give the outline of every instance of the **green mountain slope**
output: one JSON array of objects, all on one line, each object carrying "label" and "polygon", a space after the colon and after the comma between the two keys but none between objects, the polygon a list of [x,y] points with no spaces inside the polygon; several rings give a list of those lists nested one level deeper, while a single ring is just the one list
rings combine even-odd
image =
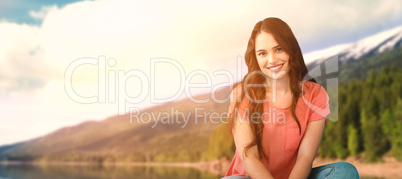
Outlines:
[{"label": "green mountain slope", "polygon": [[398,48],[378,54],[364,57],[357,60],[351,61],[339,67],[339,79],[341,84],[346,83],[353,79],[360,79],[368,77],[370,70],[374,70],[379,72],[381,68],[385,66],[392,67],[402,68],[402,48]]}]

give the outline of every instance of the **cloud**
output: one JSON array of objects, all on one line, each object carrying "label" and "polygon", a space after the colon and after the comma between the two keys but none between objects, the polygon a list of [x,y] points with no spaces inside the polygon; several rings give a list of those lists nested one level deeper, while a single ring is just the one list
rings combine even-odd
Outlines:
[{"label": "cloud", "polygon": [[0,51],[0,95],[11,91],[28,90],[34,90],[42,86],[52,75],[50,68],[45,61],[43,56],[45,49],[45,47],[41,45],[40,39],[38,37],[41,28],[25,25],[21,25],[8,22],[2,22],[0,25],[0,37],[2,40],[0,43],[1,48]]},{"label": "cloud", "polygon": [[337,1],[325,1],[307,0],[295,5],[293,1],[287,1],[289,2],[288,6],[293,7],[294,14],[290,12],[284,17],[289,17],[289,23],[301,43],[301,46],[304,51],[309,51],[316,50],[320,48],[325,48],[330,46],[347,42],[352,42],[375,33],[400,25],[402,21],[402,1],[390,0],[378,1],[374,0],[363,3],[356,1],[349,1],[345,0]]},{"label": "cloud", "polygon": [[46,6],[42,7],[40,11],[29,11],[29,15],[33,18],[37,20],[43,20],[47,15],[50,11],[54,11],[58,9],[59,8],[55,5],[51,5],[53,6]]},{"label": "cloud", "polygon": [[[59,9],[55,6],[46,6],[37,12],[31,10],[30,15],[34,18],[44,20],[41,27],[4,23],[0,24],[9,32],[2,31],[4,45],[9,47],[0,51],[3,55],[2,61],[8,61],[3,64],[2,76],[18,76],[27,79],[34,77],[33,81],[48,81],[50,77],[62,80],[64,71],[71,62],[82,57],[96,57],[103,55],[117,59],[117,68],[148,70],[150,58],[161,57],[173,58],[178,61],[189,71],[197,69],[209,69],[212,64],[219,63],[226,64],[225,60],[235,60],[237,55],[242,55],[251,29],[257,21],[269,16],[277,16],[288,22],[297,36],[304,49],[319,48],[319,43],[324,47],[329,45],[338,39],[353,36],[376,26],[381,26],[384,22],[401,16],[401,2],[392,0],[386,1],[371,1],[364,4],[349,1],[325,2],[315,0],[299,1],[288,1],[280,2],[276,1],[252,3],[221,1],[219,3],[211,1],[197,2],[178,1],[172,2],[159,1],[153,4],[143,1],[132,1],[124,0],[106,1],[86,1],[71,4]],[[94,68],[89,75],[84,75],[86,79],[96,81],[97,75]],[[182,7],[177,9],[178,3]]]}]

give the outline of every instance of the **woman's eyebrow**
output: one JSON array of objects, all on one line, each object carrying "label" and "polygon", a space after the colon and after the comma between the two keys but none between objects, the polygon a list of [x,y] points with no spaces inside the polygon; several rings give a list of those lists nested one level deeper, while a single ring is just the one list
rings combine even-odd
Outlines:
[{"label": "woman's eyebrow", "polygon": [[[275,45],[277,46],[272,47],[272,49],[275,49],[280,47],[280,45]],[[266,51],[264,49],[260,49],[255,52]]]},{"label": "woman's eyebrow", "polygon": [[281,47],[279,46],[281,45],[276,45],[276,46],[271,49],[274,49]]}]

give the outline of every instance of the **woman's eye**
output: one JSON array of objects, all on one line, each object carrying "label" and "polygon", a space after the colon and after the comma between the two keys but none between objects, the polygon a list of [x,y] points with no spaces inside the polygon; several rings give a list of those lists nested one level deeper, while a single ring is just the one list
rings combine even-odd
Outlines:
[{"label": "woman's eye", "polygon": [[263,56],[267,53],[265,52],[262,52],[258,53],[258,56]]},{"label": "woman's eye", "polygon": [[280,48],[276,48],[276,52],[281,52],[282,50],[282,48],[278,47]]}]

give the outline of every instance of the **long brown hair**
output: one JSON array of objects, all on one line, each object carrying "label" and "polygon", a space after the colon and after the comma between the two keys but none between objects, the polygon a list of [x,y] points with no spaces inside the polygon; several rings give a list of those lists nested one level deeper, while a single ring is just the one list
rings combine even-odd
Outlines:
[{"label": "long brown hair", "polygon": [[[248,111],[246,115],[253,122],[249,122],[254,137],[251,143],[246,146],[244,151],[246,156],[247,150],[256,145],[258,148],[259,158],[268,159],[268,158],[263,149],[262,142],[263,126],[264,128],[263,119],[263,103],[255,101],[263,101],[266,95],[266,89],[264,86],[249,88],[248,86],[255,84],[263,84],[266,79],[261,71],[256,58],[255,47],[255,39],[257,35],[263,31],[272,34],[283,50],[289,54],[289,74],[290,79],[289,84],[292,96],[291,113],[299,128],[299,135],[301,132],[301,126],[295,112],[298,99],[301,94],[301,87],[300,85],[304,77],[307,75],[308,71],[304,61],[300,47],[290,27],[285,22],[278,18],[271,17],[258,22],[254,27],[254,28],[249,39],[247,49],[245,55],[245,61],[248,67],[248,72],[241,82],[234,84],[232,90],[239,88],[240,95],[236,96],[235,105],[229,116],[229,122],[228,126],[231,132],[238,114],[234,113],[238,111],[239,105],[247,94],[254,94],[246,96],[252,99],[248,104]],[[257,119],[250,116],[257,113],[261,117]],[[311,81],[315,81],[313,78]]]}]

